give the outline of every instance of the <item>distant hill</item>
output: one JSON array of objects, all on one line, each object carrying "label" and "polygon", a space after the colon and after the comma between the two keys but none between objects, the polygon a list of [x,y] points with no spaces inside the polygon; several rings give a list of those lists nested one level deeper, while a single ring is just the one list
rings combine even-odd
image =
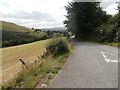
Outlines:
[{"label": "distant hill", "polygon": [[56,31],[67,32],[67,31],[68,30],[63,27],[56,27],[54,28],[41,28],[44,30],[49,31],[47,30],[52,31]]},{"label": "distant hill", "polygon": [[2,22],[2,30],[7,31],[21,32],[26,32],[31,31],[29,32],[34,31],[32,29],[27,27],[18,25],[10,22],[2,21],[0,19],[0,22]]}]

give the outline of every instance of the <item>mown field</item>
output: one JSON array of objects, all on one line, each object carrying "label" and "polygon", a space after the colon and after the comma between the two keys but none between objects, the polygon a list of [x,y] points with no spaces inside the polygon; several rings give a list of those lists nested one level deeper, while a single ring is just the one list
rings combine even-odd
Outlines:
[{"label": "mown field", "polygon": [[22,66],[20,61],[19,60],[19,59],[23,59],[27,64],[34,61],[34,60],[38,59],[37,56],[39,56],[43,53],[44,49],[46,46],[46,44],[50,41],[48,40],[41,40],[43,41],[39,41],[27,44],[15,46],[4,48],[2,50],[2,75],[3,83],[4,83],[9,80],[13,78],[16,73],[20,70]]}]

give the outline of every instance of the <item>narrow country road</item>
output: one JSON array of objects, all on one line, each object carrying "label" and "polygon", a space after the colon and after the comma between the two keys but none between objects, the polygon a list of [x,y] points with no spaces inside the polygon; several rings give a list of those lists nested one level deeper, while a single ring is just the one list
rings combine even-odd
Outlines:
[{"label": "narrow country road", "polygon": [[77,42],[75,49],[70,57],[70,58],[66,63],[63,68],[60,72],[50,83],[48,87],[49,88],[117,88],[118,86],[118,48],[113,47],[89,42],[79,42],[78,44]]}]

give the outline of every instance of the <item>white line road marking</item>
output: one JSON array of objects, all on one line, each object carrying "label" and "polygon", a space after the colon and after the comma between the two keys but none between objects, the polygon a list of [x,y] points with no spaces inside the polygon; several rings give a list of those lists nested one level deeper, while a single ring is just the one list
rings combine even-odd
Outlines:
[{"label": "white line road marking", "polygon": [[81,88],[86,88],[84,86]]},{"label": "white line road marking", "polygon": [[93,84],[92,87],[93,88],[94,88]]},{"label": "white line road marking", "polygon": [[104,54],[106,53],[110,55],[114,55],[113,54],[106,52],[101,51],[102,55],[103,55],[104,59],[107,63],[112,62],[117,63],[119,61],[116,59],[108,59],[106,55]]}]

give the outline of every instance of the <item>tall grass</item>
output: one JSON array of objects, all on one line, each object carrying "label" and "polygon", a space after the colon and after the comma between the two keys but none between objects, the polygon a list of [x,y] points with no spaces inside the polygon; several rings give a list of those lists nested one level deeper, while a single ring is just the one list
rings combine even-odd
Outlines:
[{"label": "tall grass", "polygon": [[[49,40],[52,42],[49,42],[46,48],[47,48],[47,50],[44,54],[48,53],[47,54],[44,58],[37,58],[39,59],[30,64],[28,64],[29,68],[30,69],[27,69],[23,67],[23,68],[12,81],[2,87],[6,88],[33,88],[37,86],[37,84],[45,78],[45,76],[49,74],[50,73],[51,73],[47,80],[43,83],[48,84],[49,84],[49,81],[54,78],[54,77],[59,71],[67,60],[70,54],[70,52],[69,52],[71,48],[70,49],[68,43],[64,38],[61,38],[57,39]],[[52,56],[50,59],[49,56]]]}]

